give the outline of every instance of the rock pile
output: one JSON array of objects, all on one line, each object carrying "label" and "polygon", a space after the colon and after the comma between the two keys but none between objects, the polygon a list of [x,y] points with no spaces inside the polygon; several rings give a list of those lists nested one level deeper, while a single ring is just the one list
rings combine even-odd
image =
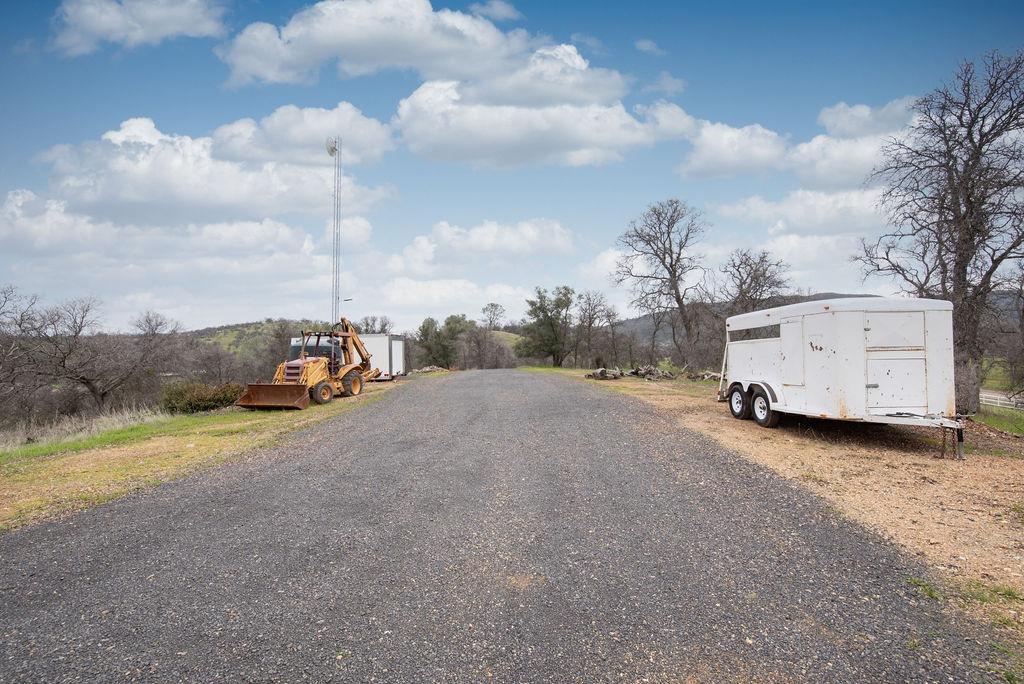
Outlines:
[{"label": "rock pile", "polygon": [[689,372],[686,377],[690,380],[701,380],[706,381],[710,380],[719,381],[721,380],[721,373],[709,370],[704,370],[697,372]]},{"label": "rock pile", "polygon": [[585,375],[586,379],[607,380],[617,379],[624,376],[623,370],[615,369],[598,368],[592,372]]},{"label": "rock pile", "polygon": [[675,375],[669,372],[652,365],[644,365],[633,369],[627,373],[629,375],[654,381],[667,379],[668,380],[675,379]]},{"label": "rock pile", "polygon": [[434,365],[430,365],[422,368],[416,369],[409,371],[410,374],[423,373],[435,372],[446,371],[447,369]]}]

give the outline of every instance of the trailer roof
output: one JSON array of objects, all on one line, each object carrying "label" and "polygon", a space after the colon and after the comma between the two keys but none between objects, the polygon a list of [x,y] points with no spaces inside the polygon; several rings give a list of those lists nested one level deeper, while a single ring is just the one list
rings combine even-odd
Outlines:
[{"label": "trailer roof", "polygon": [[741,330],[777,324],[784,318],[834,311],[927,311],[938,310],[951,311],[953,307],[951,302],[943,300],[895,297],[851,297],[810,301],[752,312],[729,317],[726,321],[727,330]]}]

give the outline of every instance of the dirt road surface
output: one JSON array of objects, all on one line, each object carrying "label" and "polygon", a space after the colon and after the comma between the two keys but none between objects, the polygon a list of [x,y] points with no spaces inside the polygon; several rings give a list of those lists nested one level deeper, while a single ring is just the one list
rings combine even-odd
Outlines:
[{"label": "dirt road surface", "polygon": [[822,500],[672,422],[642,402],[558,377],[513,371],[481,371],[413,381],[376,403],[287,438],[286,442],[230,464],[52,523],[27,527],[0,537],[0,681],[163,681],[474,682],[969,681],[986,679],[987,641],[976,626],[945,614],[908,581],[929,573],[887,542],[844,520]]}]

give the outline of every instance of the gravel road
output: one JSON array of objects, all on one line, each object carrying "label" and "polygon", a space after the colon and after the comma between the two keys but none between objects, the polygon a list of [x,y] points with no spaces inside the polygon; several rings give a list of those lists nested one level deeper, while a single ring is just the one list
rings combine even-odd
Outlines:
[{"label": "gravel road", "polygon": [[286,443],[236,462],[64,519],[0,536],[0,681],[573,682],[972,681],[984,678],[985,645],[972,627],[948,617],[906,582],[927,572],[890,545],[839,517],[824,502],[695,434],[680,429],[639,401],[564,378],[517,371],[479,371],[411,381],[369,406],[289,437]]}]

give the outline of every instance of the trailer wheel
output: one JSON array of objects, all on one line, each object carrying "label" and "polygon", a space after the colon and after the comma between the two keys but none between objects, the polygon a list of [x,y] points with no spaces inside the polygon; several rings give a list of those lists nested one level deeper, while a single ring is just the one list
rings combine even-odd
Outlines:
[{"label": "trailer wheel", "polygon": [[347,397],[359,395],[363,388],[363,380],[362,376],[358,370],[351,370],[342,378],[343,394]]},{"label": "trailer wheel", "polygon": [[741,419],[747,419],[751,416],[750,399],[749,393],[743,391],[741,385],[735,385],[730,390],[728,397],[728,402],[730,411],[734,418]]},{"label": "trailer wheel", "polygon": [[334,395],[334,391],[329,382],[324,381],[317,384],[310,392],[312,400],[318,404],[326,404],[330,402]]},{"label": "trailer wheel", "polygon": [[760,388],[754,391],[751,403],[751,411],[753,419],[762,427],[773,428],[778,425],[781,415],[780,413],[771,409],[768,395]]}]

